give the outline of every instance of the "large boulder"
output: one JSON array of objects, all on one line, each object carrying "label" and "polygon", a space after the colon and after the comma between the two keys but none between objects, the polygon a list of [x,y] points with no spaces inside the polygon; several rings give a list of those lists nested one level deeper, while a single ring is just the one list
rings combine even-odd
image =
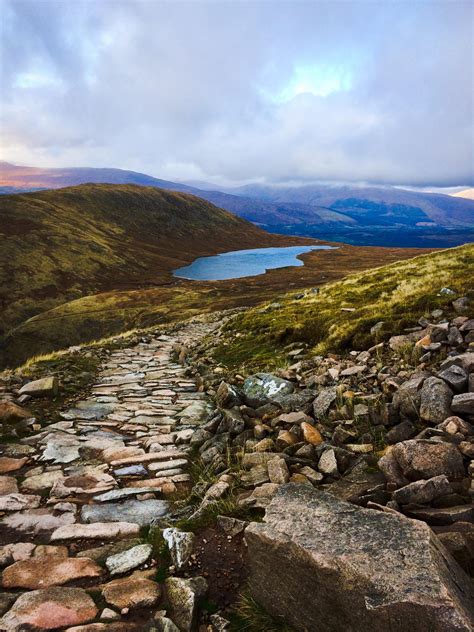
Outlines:
[{"label": "large boulder", "polygon": [[395,444],[389,455],[395,460],[406,479],[412,481],[431,478],[440,475],[446,475],[449,480],[463,479],[465,473],[462,454],[454,444],[436,441],[418,440],[413,439]]},{"label": "large boulder", "polygon": [[281,617],[297,630],[376,632],[387,630],[394,632],[465,632],[472,629],[474,603],[469,579],[426,524],[397,515],[356,507],[307,485],[289,484],[281,487],[267,508],[264,523],[251,523],[245,532],[250,568],[249,586],[252,595],[272,616]]},{"label": "large boulder", "polygon": [[246,402],[248,405],[256,408],[272,401],[278,395],[285,395],[293,392],[294,388],[293,383],[268,373],[258,373],[247,378],[244,382],[242,389]]},{"label": "large boulder", "polygon": [[447,418],[451,415],[451,402],[453,398],[453,393],[450,388],[444,380],[436,377],[430,377],[424,381],[420,395],[420,416],[422,420],[436,424],[442,423]]}]

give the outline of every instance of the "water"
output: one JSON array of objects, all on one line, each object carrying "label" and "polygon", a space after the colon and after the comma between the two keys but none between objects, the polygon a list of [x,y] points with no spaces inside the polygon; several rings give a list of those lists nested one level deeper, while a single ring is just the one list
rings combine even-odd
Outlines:
[{"label": "water", "polygon": [[267,270],[290,266],[303,266],[304,262],[296,257],[299,255],[314,250],[325,250],[334,249],[330,246],[295,246],[291,247],[282,247],[266,248],[232,251],[214,256],[197,258],[192,264],[178,269],[173,272],[174,276],[191,280],[222,280],[239,278],[264,274]]}]

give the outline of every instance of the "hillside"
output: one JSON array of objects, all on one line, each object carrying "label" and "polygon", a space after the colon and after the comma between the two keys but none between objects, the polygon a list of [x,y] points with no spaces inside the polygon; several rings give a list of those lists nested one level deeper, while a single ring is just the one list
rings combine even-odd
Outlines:
[{"label": "hillside", "polygon": [[239,370],[265,368],[283,361],[286,345],[302,346],[314,353],[340,352],[349,349],[363,349],[384,340],[395,332],[403,332],[404,328],[416,326],[419,318],[435,309],[448,307],[457,296],[474,296],[474,244],[420,256],[353,275],[322,287],[318,293],[309,292],[303,297],[293,294],[277,297],[267,306],[252,309],[233,319],[228,329],[228,339],[216,350],[216,359]]},{"label": "hillside", "polygon": [[56,188],[88,182],[129,183],[191,193],[271,231],[352,243],[358,245],[374,245],[408,247],[445,247],[474,241],[474,201],[460,197],[412,191],[396,187],[309,185],[291,186],[273,185],[247,185],[242,187],[213,189],[213,185],[198,182],[199,187],[159,179],[140,173],[118,169],[75,168],[44,169],[18,166],[3,162],[0,166],[0,194],[21,189]]},{"label": "hillside", "polygon": [[253,225],[199,198],[187,194],[130,185],[82,185],[77,187],[0,197],[0,231],[2,242],[0,257],[0,332],[60,303],[100,291],[115,289],[127,289],[171,282],[170,271],[192,261],[196,257],[234,249],[291,244],[299,240],[269,235]]}]

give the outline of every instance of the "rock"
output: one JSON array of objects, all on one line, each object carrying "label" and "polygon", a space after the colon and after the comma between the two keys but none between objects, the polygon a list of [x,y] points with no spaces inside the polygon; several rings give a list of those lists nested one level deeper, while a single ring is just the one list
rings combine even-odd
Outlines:
[{"label": "rock", "polygon": [[127,608],[131,609],[145,607],[151,607],[155,605],[161,596],[161,589],[157,583],[135,573],[128,577],[114,580],[104,585],[102,591],[102,595],[107,603],[119,609]]},{"label": "rock", "polygon": [[255,444],[253,448],[255,452],[270,452],[274,451],[275,445],[273,439],[272,439],[268,437],[259,441],[259,442]]},{"label": "rock", "polygon": [[321,444],[324,440],[320,432],[312,425],[306,422],[301,422],[301,429],[303,433],[304,440],[308,443],[315,446]]},{"label": "rock", "polygon": [[59,385],[58,380],[55,376],[50,376],[38,380],[32,381],[24,385],[19,391],[20,395],[26,394],[33,397],[43,397],[54,396],[58,393]]},{"label": "rock", "polygon": [[24,422],[32,417],[31,412],[23,408],[8,400],[0,400],[0,433],[7,434],[11,433],[13,430],[22,429],[26,427]]},{"label": "rock", "polygon": [[0,629],[4,629],[10,632],[21,632],[25,630],[51,630],[88,622],[94,619],[98,612],[93,600],[84,590],[79,588],[52,587],[24,593],[18,597],[13,606],[0,621]]},{"label": "rock", "polygon": [[437,373],[438,377],[446,382],[446,383],[455,393],[459,393],[463,391],[467,385],[468,379],[468,375],[465,370],[461,367],[453,365]]},{"label": "rock", "polygon": [[462,505],[451,507],[434,507],[406,509],[406,513],[411,517],[421,520],[431,525],[449,525],[459,522],[474,523],[474,506],[470,504],[468,505]]},{"label": "rock", "polygon": [[452,302],[452,305],[456,313],[462,313],[460,314],[467,312],[469,309],[469,299],[466,297],[460,297]]},{"label": "rock", "polygon": [[4,474],[9,472],[16,471],[20,469],[27,463],[28,459],[27,457],[20,458],[0,457],[0,474]]},{"label": "rock", "polygon": [[192,532],[185,532],[175,528],[168,528],[163,530],[163,536],[168,546],[174,566],[179,571],[186,565],[192,553],[194,544],[195,537]]},{"label": "rock", "polygon": [[291,432],[286,430],[283,430],[279,432],[275,442],[276,446],[279,450],[284,450],[288,447],[294,445],[300,441],[297,436]]},{"label": "rock", "polygon": [[446,382],[439,378],[431,377],[424,381],[420,394],[420,418],[430,423],[437,424],[442,422],[451,415],[451,402],[453,398],[453,394]]},{"label": "rock", "polygon": [[314,415],[317,420],[322,417],[326,416],[331,406],[336,399],[337,393],[337,388],[328,388],[322,390],[314,401],[313,406]]},{"label": "rock", "polygon": [[150,557],[152,553],[152,546],[149,544],[141,544],[110,556],[106,559],[105,564],[111,575],[123,574],[138,567],[145,563]]},{"label": "rock", "polygon": [[104,565],[106,560],[113,555],[130,549],[141,544],[142,540],[138,538],[130,538],[132,539],[120,540],[90,549],[86,549],[78,552],[77,557],[84,557],[92,559],[101,565]]},{"label": "rock", "polygon": [[404,476],[411,481],[426,479],[445,474],[449,480],[455,480],[462,479],[465,474],[462,456],[457,447],[450,443],[438,442],[434,442],[426,440],[408,440],[408,441],[397,443],[393,448],[391,453],[399,465]]},{"label": "rock", "polygon": [[453,491],[448,479],[445,475],[440,475],[427,480],[420,480],[409,484],[397,490],[393,494],[393,498],[399,505],[414,504],[427,504],[440,497],[449,494]]},{"label": "rock", "polygon": [[101,455],[103,460],[108,463],[112,462],[112,461],[134,456],[139,456],[145,454],[145,452],[142,448],[130,446],[131,447],[110,447],[103,450]]},{"label": "rock", "polygon": [[41,501],[41,497],[36,495],[28,495],[16,493],[12,493],[4,496],[0,496],[0,511],[19,511],[28,508],[35,508],[39,507]]},{"label": "rock", "polygon": [[102,574],[102,569],[94,562],[86,558],[67,558],[51,556],[40,556],[17,562],[10,566],[3,572],[2,585],[6,588],[27,588],[33,590],[40,588],[45,588],[66,583],[74,580],[98,577]]},{"label": "rock", "polygon": [[140,488],[136,487],[128,487],[109,491],[94,497],[94,501],[102,503],[111,501],[118,500],[132,496],[136,496],[141,494],[150,493],[155,493],[160,490],[152,486],[148,487],[144,486]]},{"label": "rock", "polygon": [[223,381],[219,386],[216,393],[216,401],[217,405],[221,408],[232,408],[241,404],[240,398],[236,389],[232,386]]},{"label": "rock", "polygon": [[[241,463],[243,468],[249,470],[254,467],[260,465],[266,466],[268,462],[278,456],[274,453],[256,452],[258,453],[246,453],[243,455]],[[282,454],[277,455],[284,458]]]},{"label": "rock", "polygon": [[465,421],[459,417],[455,416],[451,416],[442,423],[437,426],[437,428],[451,435],[458,434],[467,437],[474,434],[474,426]]},{"label": "rock", "polygon": [[410,439],[412,437],[416,434],[416,427],[412,422],[407,420],[402,422],[398,424],[392,428],[386,433],[385,437],[386,443],[393,444]]},{"label": "rock", "polygon": [[319,460],[318,465],[318,470],[324,474],[333,476],[338,474],[338,466],[334,449],[328,447],[322,454]]},{"label": "rock", "polygon": [[256,408],[272,401],[275,396],[290,394],[294,391],[294,387],[292,383],[268,373],[259,373],[249,377],[244,381],[242,389],[246,403],[250,406]]},{"label": "rock", "polygon": [[343,377],[350,377],[355,375],[359,375],[367,370],[367,365],[354,365],[356,366],[349,367],[341,371],[340,376]]},{"label": "rock", "polygon": [[474,351],[469,351],[455,356],[451,356],[441,363],[441,370],[444,370],[454,365],[463,368],[467,373],[471,373],[474,369]]},{"label": "rock", "polygon": [[243,532],[248,524],[248,522],[231,517],[227,516],[217,516],[217,524],[228,536],[233,537]]},{"label": "rock", "polygon": [[131,465],[114,470],[114,476],[120,477],[139,476],[147,476],[148,472],[146,468],[142,465]]},{"label": "rock", "polygon": [[30,509],[23,511],[10,514],[4,517],[1,522],[2,526],[23,532],[37,534],[43,531],[51,531],[61,526],[69,525],[75,522],[75,518],[72,512],[57,514],[53,509],[41,508],[35,509]]},{"label": "rock", "polygon": [[356,507],[306,485],[290,485],[281,486],[267,509],[264,523],[251,523],[245,532],[250,569],[249,586],[252,597],[272,615],[282,619],[297,630],[372,632],[406,632],[408,621],[411,632],[458,632],[471,629],[473,606],[469,579],[444,549],[426,524],[409,520],[402,516]]},{"label": "rock", "polygon": [[299,424],[305,422],[311,423],[313,421],[310,416],[301,411],[286,413],[279,415],[275,421],[285,423],[292,425]]},{"label": "rock", "polygon": [[271,483],[281,484],[288,483],[290,476],[288,468],[284,459],[278,456],[268,461],[267,466],[268,473],[269,479]]},{"label": "rock", "polygon": [[192,420],[192,423],[197,424],[204,423],[211,410],[210,404],[203,400],[193,402],[182,411],[176,414],[176,417],[180,418],[183,422],[187,420]]},{"label": "rock", "polygon": [[0,592],[0,616],[2,616],[11,606],[17,597],[17,595],[13,593]]},{"label": "rock", "polygon": [[299,473],[306,477],[313,485],[317,485],[318,484],[322,481],[324,477],[321,473],[316,471],[312,468],[308,466],[304,466],[306,467],[302,467]]},{"label": "rock", "polygon": [[174,624],[172,620],[164,616],[159,617],[155,618],[154,624],[156,629],[160,632],[180,632],[179,628]]},{"label": "rock", "polygon": [[474,416],[474,392],[469,392],[456,395],[453,397],[451,409],[453,413],[460,414],[464,414]]},{"label": "rock", "polygon": [[234,408],[222,411],[222,420],[218,427],[216,431],[217,434],[228,433],[235,436],[239,434],[244,431],[245,427],[245,422],[240,411],[239,407],[234,407]]},{"label": "rock", "polygon": [[15,478],[10,476],[0,476],[0,495],[3,495],[13,493],[18,493],[18,487],[17,482]]},{"label": "rock", "polygon": [[60,527],[53,532],[50,539],[52,541],[90,539],[112,539],[118,537],[138,535],[140,529],[139,525],[135,523],[123,522],[115,522],[112,523],[76,524],[71,524]]},{"label": "rock", "polygon": [[9,544],[0,547],[0,566],[4,566],[17,561],[29,559],[32,555],[35,549],[35,545],[33,543],[21,542]]},{"label": "rock", "polygon": [[59,471],[44,472],[44,473],[27,477],[21,485],[22,491],[40,491],[49,489],[53,486],[55,482],[63,478],[63,473],[59,469]]},{"label": "rock", "polygon": [[84,522],[92,523],[121,522],[132,522],[141,526],[146,526],[150,524],[154,518],[158,518],[167,514],[169,506],[168,501],[158,500],[129,500],[122,503],[110,503],[98,505],[84,505],[81,511],[81,516]]},{"label": "rock", "polygon": [[167,596],[170,606],[170,615],[172,619],[176,624],[181,632],[192,632],[195,628],[198,612],[198,602],[207,594],[207,581],[202,577],[195,577],[191,579],[186,579],[175,577],[168,577],[165,582]]}]

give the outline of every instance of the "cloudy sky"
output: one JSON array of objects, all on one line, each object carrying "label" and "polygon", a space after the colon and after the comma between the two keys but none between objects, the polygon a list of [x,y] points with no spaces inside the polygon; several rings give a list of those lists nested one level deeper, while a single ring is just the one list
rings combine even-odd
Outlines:
[{"label": "cloudy sky", "polygon": [[473,78],[474,2],[453,0],[248,1],[68,0],[1,0],[1,158],[20,164],[40,166],[103,166],[129,168],[167,179],[203,180],[231,184],[253,180],[274,181],[358,181],[433,186],[472,185],[474,164]]}]

